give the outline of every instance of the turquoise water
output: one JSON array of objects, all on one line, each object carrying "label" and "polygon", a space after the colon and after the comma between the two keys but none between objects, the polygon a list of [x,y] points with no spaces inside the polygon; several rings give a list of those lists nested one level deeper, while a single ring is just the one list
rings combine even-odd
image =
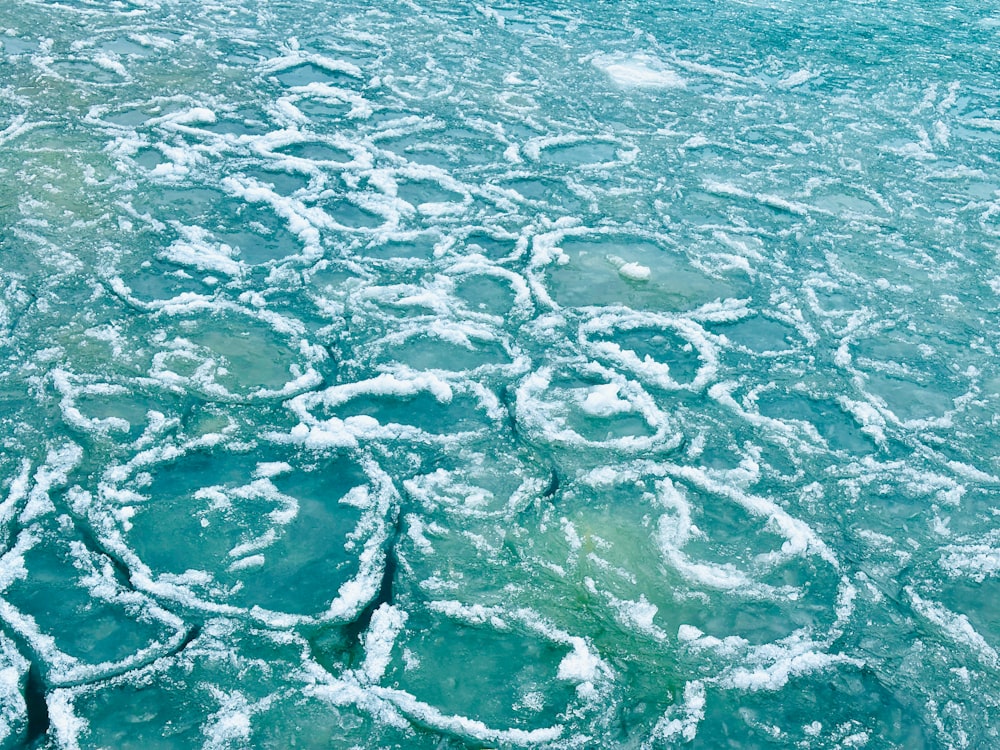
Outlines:
[{"label": "turquoise water", "polygon": [[1000,367],[1000,38],[1000,6],[990,2],[554,2],[501,4],[126,0],[6,1],[0,16],[0,748],[987,748],[1000,746]]}]

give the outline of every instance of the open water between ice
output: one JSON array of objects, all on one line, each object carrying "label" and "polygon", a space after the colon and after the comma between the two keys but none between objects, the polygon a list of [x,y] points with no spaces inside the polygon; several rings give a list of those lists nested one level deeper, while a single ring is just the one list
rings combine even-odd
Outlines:
[{"label": "open water between ice", "polygon": [[469,3],[228,0],[5,0],[0,14],[0,748],[967,748],[1000,746],[1000,259],[1000,6],[995,2],[626,2]]}]

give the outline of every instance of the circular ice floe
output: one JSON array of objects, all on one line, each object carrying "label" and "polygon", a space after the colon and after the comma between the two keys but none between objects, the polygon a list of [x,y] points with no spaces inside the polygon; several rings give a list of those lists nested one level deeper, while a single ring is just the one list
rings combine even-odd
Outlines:
[{"label": "circular ice floe", "polygon": [[102,397],[112,400],[117,400],[129,393],[129,389],[122,384],[102,382],[95,382],[97,379],[87,378],[82,384],[77,377],[57,367],[50,374],[54,386],[60,395],[60,410],[66,423],[78,429],[92,433],[129,432],[133,426],[129,420],[116,414],[101,417],[95,416],[87,416],[80,408],[80,399],[87,397]]},{"label": "circular ice floe", "polygon": [[399,372],[385,373],[373,378],[303,394],[288,401],[286,405],[300,420],[287,434],[269,433],[269,439],[301,445],[314,451],[342,447],[353,448],[364,442],[405,441],[420,444],[457,444],[484,433],[505,417],[503,408],[493,393],[473,382],[451,382],[431,373]]},{"label": "circular ice floe", "polygon": [[430,601],[426,605],[406,608],[385,604],[375,611],[362,640],[365,656],[360,666],[336,676],[318,672],[310,693],[335,705],[354,703],[390,721],[404,719],[466,741],[525,746],[554,742],[563,736],[565,716],[598,715],[610,712],[609,699],[615,673],[587,640],[563,631],[531,610],[464,604],[457,601]]},{"label": "circular ice floe", "polygon": [[474,320],[449,319],[444,317],[431,317],[398,323],[394,331],[371,341],[359,354],[358,361],[372,364],[381,369],[400,369],[430,372],[442,377],[460,376],[473,377],[489,374],[516,375],[525,372],[529,363],[511,336],[492,325]]},{"label": "circular ice floe", "polygon": [[[798,558],[812,557],[821,559],[835,571],[841,567],[832,551],[806,522],[794,517],[773,500],[742,489],[758,467],[752,458],[748,458],[738,467],[725,472],[712,472],[699,467],[640,461],[620,467],[600,467],[583,476],[582,482],[598,488],[606,488],[636,481],[641,478],[655,479],[655,492],[650,499],[663,510],[656,536],[661,551],[667,561],[687,580],[717,590],[744,590],[749,594],[788,595],[795,600],[800,594],[784,586],[776,587],[758,582],[758,578],[771,575],[781,566]],[[699,528],[699,523],[715,530],[720,536],[733,535],[734,539],[718,545],[719,554],[713,552],[709,536]],[[752,527],[759,538],[741,554],[736,554],[735,547]],[[694,561],[684,549],[689,546],[700,549],[705,561]],[[732,558],[741,559],[745,573],[730,563]],[[708,560],[715,555],[723,561],[715,565]],[[720,514],[720,506],[732,505],[729,511]]]},{"label": "circular ice floe", "polygon": [[518,423],[533,437],[547,443],[633,452],[662,448],[676,447],[682,440],[673,423],[639,384],[595,363],[559,369],[548,366],[540,368],[525,377],[517,387],[515,411]]},{"label": "circular ice floe", "polygon": [[432,218],[461,213],[472,204],[472,195],[468,186],[456,179],[444,169],[428,165],[417,165],[410,164],[387,169],[372,170],[367,176],[371,184],[375,185],[385,194],[400,201],[401,207],[408,213],[415,212],[423,216]]},{"label": "circular ice floe", "polygon": [[286,162],[288,166],[299,170],[313,173],[322,170],[346,170],[369,169],[372,165],[371,153],[364,146],[341,135],[326,135],[306,133],[293,128],[269,133],[256,139],[253,144],[254,150],[260,155],[279,162]]},{"label": "circular ice floe", "polygon": [[638,154],[638,148],[630,145],[613,136],[596,135],[569,134],[558,136],[547,136],[531,138],[522,147],[522,152],[529,160],[586,169],[607,169],[625,166],[635,160]]},{"label": "circular ice floe", "polygon": [[76,507],[98,531],[103,544],[129,567],[132,584],[147,594],[211,613],[246,616],[276,627],[319,621],[347,622],[376,596],[383,574],[390,516],[399,503],[391,481],[369,457],[338,452],[304,460],[281,446],[257,449],[274,460],[258,461],[243,444],[219,445],[220,434],[176,444],[169,443],[137,453],[130,462],[107,469],[96,497],[80,496]]},{"label": "circular ice floe", "polygon": [[27,644],[40,676],[48,686],[65,686],[103,679],[134,669],[177,649],[186,636],[187,628],[180,618],[162,608],[151,596],[138,590],[122,573],[120,561],[104,547],[81,519],[81,511],[93,497],[77,485],[65,490],[71,474],[83,457],[82,450],[73,444],[50,448],[44,462],[35,467],[25,458],[19,475],[11,483],[0,516],[8,521],[17,517],[17,531],[0,558],[0,614],[7,628]]},{"label": "circular ice floe", "polygon": [[[719,346],[718,339],[710,334],[690,315],[669,315],[658,313],[633,311],[622,308],[605,311],[601,308],[594,308],[594,315],[581,325],[579,331],[579,342],[584,351],[590,356],[625,370],[642,382],[662,389],[699,391],[714,379],[718,370]],[[622,346],[615,338],[621,339],[623,334],[634,330],[658,329],[680,340],[678,349],[673,350],[668,339],[661,343],[662,349],[654,354],[644,353],[641,357],[635,350]],[[672,370],[681,368],[685,359],[691,361],[693,356],[697,358],[697,365],[692,377],[684,382]],[[732,310],[738,314],[742,308]]]},{"label": "circular ice floe", "polygon": [[[328,358],[326,350],[302,337],[303,328],[299,322],[261,309],[247,309],[235,304],[197,299],[175,309],[161,309],[161,313],[170,311],[169,326],[154,331],[149,342],[156,348],[148,376],[170,388],[189,390],[223,401],[242,401],[285,398],[317,385],[323,380],[314,367]],[[204,316],[205,308],[216,314]]]},{"label": "circular ice floe", "polygon": [[484,260],[479,256],[461,260],[452,264],[446,271],[446,276],[452,283],[452,290],[464,303],[466,308],[471,312],[513,317],[519,319],[531,317],[535,309],[529,285],[526,279],[519,273],[493,264]]}]

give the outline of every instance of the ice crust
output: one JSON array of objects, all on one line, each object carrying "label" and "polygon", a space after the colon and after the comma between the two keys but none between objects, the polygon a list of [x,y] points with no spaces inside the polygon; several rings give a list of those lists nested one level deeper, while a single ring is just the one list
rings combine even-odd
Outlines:
[{"label": "ice crust", "polygon": [[[989,747],[998,734],[1000,639],[992,596],[1000,571],[997,332],[998,140],[989,9],[895,4],[878,12],[859,3],[661,7],[307,2],[291,7],[70,0],[0,6],[0,350],[0,747],[333,747],[670,747],[688,742],[789,747]],[[878,66],[865,57],[878,39]]]}]

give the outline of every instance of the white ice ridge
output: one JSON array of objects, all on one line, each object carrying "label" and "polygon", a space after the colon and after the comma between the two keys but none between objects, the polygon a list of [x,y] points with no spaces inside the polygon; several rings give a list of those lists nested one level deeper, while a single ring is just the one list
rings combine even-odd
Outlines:
[{"label": "white ice ridge", "polygon": [[938,628],[941,634],[955,644],[964,647],[974,654],[983,665],[995,670],[1000,666],[1000,657],[997,652],[973,626],[966,615],[956,613],[935,602],[923,598],[917,594],[913,586],[906,586],[904,590],[910,599],[914,611]]},{"label": "white ice ridge", "polygon": [[292,38],[280,48],[283,54],[265,61],[261,66],[261,71],[265,73],[276,73],[306,64],[310,64],[327,71],[346,75],[355,78],[361,78],[362,70],[353,63],[312,52],[302,50],[297,39]]},{"label": "white ice ridge", "polygon": [[941,567],[951,576],[964,575],[981,584],[986,578],[1000,576],[1000,541],[994,538],[998,535],[993,535],[993,540],[950,545],[943,547],[940,562]]},{"label": "white ice ridge", "polygon": [[723,639],[707,635],[692,625],[680,625],[678,639],[694,653],[713,652],[737,660],[737,665],[727,668],[710,681],[726,688],[750,691],[776,691],[786,686],[790,679],[819,671],[824,671],[844,665],[859,668],[864,666],[864,661],[838,653],[827,653],[827,642],[817,642],[810,638],[806,629],[800,630],[778,641],[757,646],[738,636],[729,636]]},{"label": "white ice ridge", "polygon": [[433,373],[419,373],[402,369],[394,373],[386,372],[373,378],[301,394],[287,401],[286,406],[299,418],[299,422],[288,434],[268,433],[268,439],[280,442],[299,444],[311,449],[356,448],[364,440],[413,440],[421,442],[459,443],[472,435],[482,433],[486,426],[460,433],[442,434],[430,433],[416,426],[391,422],[383,424],[370,415],[358,415],[342,418],[335,416],[323,419],[314,415],[312,411],[320,407],[331,411],[357,398],[366,396],[394,398],[405,398],[426,392],[441,404],[450,404],[456,392],[471,395],[490,422],[502,418],[502,411],[494,394],[473,382],[465,381],[449,381]]},{"label": "white ice ridge", "polygon": [[49,495],[51,488],[67,483],[69,473],[83,460],[83,449],[74,443],[67,443],[63,446],[48,450],[45,462],[36,469],[32,486],[18,519],[21,524],[27,524],[41,516],[55,511],[55,507]]},{"label": "white ice ridge", "polygon": [[22,689],[30,665],[28,661],[18,650],[14,642],[0,631],[0,746],[9,747],[14,746],[16,735],[27,726],[27,709]]},{"label": "white ice ridge", "polygon": [[590,62],[609,77],[615,83],[624,87],[659,89],[683,88],[686,84],[683,78],[662,60],[651,54],[639,52],[635,53],[618,52],[616,53],[601,53],[590,56]]},{"label": "white ice ridge", "polygon": [[704,720],[705,708],[707,701],[705,683],[700,680],[693,680],[685,684],[682,703],[671,706],[654,727],[649,737],[642,745],[643,750],[651,750],[661,743],[675,740],[679,737],[688,743],[696,737],[699,723]]},{"label": "white ice ridge", "polygon": [[217,272],[235,278],[242,278],[247,270],[246,264],[236,258],[237,250],[227,244],[214,241],[210,232],[201,227],[184,225],[179,222],[171,222],[175,229],[180,233],[181,237],[173,242],[159,253],[160,257],[171,262],[205,271]]}]

